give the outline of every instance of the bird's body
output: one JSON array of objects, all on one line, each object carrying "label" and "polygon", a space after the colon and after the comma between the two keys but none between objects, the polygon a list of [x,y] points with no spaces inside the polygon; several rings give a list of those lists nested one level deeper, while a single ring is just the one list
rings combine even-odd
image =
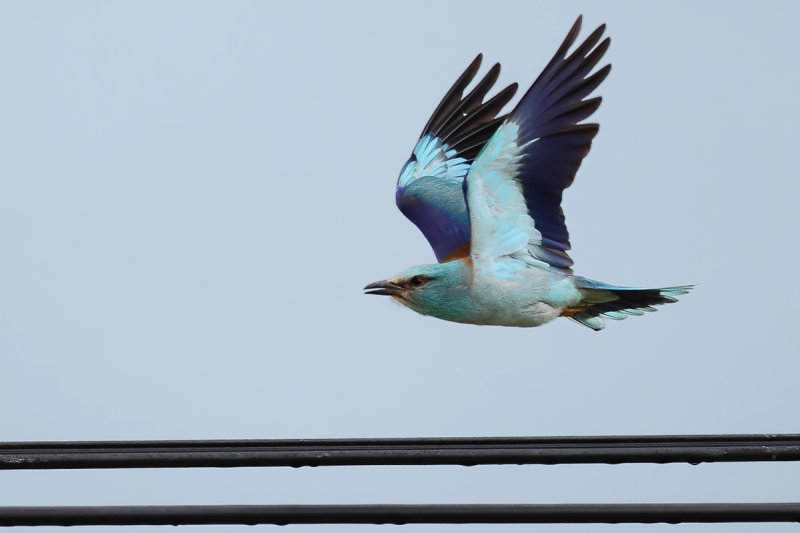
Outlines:
[{"label": "bird's body", "polygon": [[499,73],[498,64],[465,96],[464,91],[479,69],[481,55],[476,58],[443,99],[429,121],[397,181],[396,200],[401,211],[419,227],[433,248],[439,263],[413,267],[391,279],[367,285],[369,293],[390,295],[415,311],[449,321],[485,325],[535,327],[563,315],[596,330],[604,328],[604,318],[618,319],[654,310],[652,306],[675,301],[689,286],[648,289],[618,287],[573,275],[568,254],[569,238],[560,204],[563,190],[569,186],[598,129],[598,125],[581,123],[600,105],[600,97],[585,99],[601,83],[611,69],[608,65],[590,74],[609,46],[609,39],[600,40],[605,27],[597,28],[572,54],[566,55],[580,29],[580,17],[549,64],[510,115],[496,116],[517,90],[515,83],[483,102]]},{"label": "bird's body", "polygon": [[409,269],[406,274],[425,276],[429,278],[425,285],[426,299],[405,298],[402,292],[394,295],[402,303],[420,313],[455,322],[485,325],[498,325],[527,327],[538,326],[559,316],[572,305],[578,305],[582,296],[568,276],[539,269],[515,268],[515,265],[493,264],[487,261],[475,264],[469,259],[458,259],[435,265],[426,265]]}]

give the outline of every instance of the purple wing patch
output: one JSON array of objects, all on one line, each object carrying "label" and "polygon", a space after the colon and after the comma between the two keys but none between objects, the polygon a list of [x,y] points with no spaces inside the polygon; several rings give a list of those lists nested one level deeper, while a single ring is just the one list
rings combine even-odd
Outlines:
[{"label": "purple wing patch", "polygon": [[573,263],[565,251],[570,249],[569,237],[561,205],[563,190],[571,185],[583,159],[590,150],[591,143],[599,128],[598,124],[579,124],[596,110],[602,101],[600,97],[585,99],[607,76],[611,68],[608,64],[589,76],[590,71],[598,64],[611,43],[609,38],[600,41],[606,25],[599,27],[568,56],[567,51],[575,42],[581,26],[580,16],[554,56],[511,114],[508,120],[519,125],[519,145],[525,146],[518,175],[529,212],[537,229],[542,235],[542,246],[553,255],[552,265],[561,268],[569,268]]}]

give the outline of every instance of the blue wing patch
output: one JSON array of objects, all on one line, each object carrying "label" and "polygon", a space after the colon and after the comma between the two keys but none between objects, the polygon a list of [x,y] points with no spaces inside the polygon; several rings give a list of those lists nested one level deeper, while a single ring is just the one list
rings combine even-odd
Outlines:
[{"label": "blue wing patch", "polygon": [[396,191],[396,202],[399,208],[423,233],[433,249],[439,262],[469,255],[470,229],[468,216],[462,189],[462,184],[472,162],[506,116],[496,116],[513,96],[517,88],[516,84],[509,85],[484,103],[484,99],[496,82],[500,69],[499,64],[494,65],[469,93],[464,96],[464,91],[474,78],[481,64],[482,56],[478,55],[443,98],[426,125],[418,142],[399,176]]}]

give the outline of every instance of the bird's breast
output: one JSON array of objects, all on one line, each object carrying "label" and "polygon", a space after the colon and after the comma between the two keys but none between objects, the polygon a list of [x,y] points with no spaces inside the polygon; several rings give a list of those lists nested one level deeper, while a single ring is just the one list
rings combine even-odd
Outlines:
[{"label": "bird's breast", "polygon": [[491,265],[479,264],[473,269],[474,275],[470,289],[477,320],[483,324],[529,327],[541,325],[558,317],[566,306],[580,297],[568,277],[538,268],[524,267],[519,269],[514,276],[499,276]]}]

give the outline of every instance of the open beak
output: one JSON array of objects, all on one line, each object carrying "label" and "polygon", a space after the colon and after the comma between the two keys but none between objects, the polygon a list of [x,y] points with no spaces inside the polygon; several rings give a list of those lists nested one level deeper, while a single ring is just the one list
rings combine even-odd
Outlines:
[{"label": "open beak", "polygon": [[365,294],[380,295],[390,295],[390,296],[398,294],[404,289],[395,283],[387,280],[372,283],[364,287]]}]

